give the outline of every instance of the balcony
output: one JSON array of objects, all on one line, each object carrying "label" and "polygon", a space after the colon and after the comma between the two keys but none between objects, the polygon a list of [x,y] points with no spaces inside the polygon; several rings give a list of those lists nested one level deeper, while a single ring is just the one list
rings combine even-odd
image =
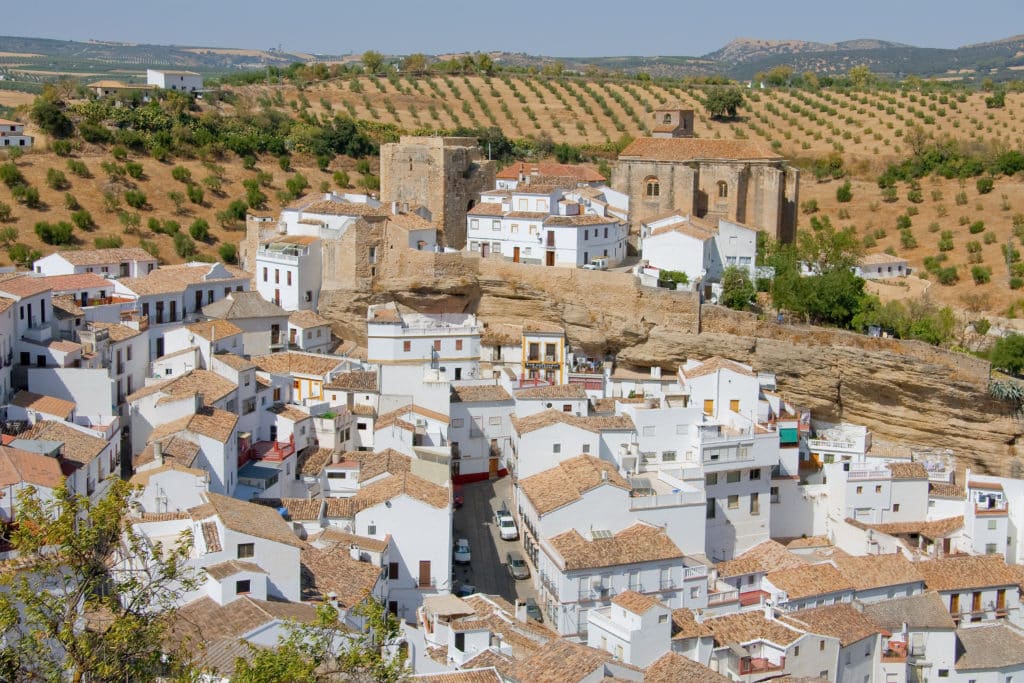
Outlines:
[{"label": "balcony", "polygon": [[238,465],[240,469],[246,463],[253,460],[264,460],[274,462],[281,462],[295,453],[294,435],[287,442],[265,441],[257,442],[240,453]]},{"label": "balcony", "polygon": [[851,469],[847,475],[847,480],[861,480],[888,479],[892,479],[892,472],[888,469],[864,468],[862,469]]},{"label": "balcony", "polygon": [[721,605],[727,603],[739,601],[739,592],[735,589],[731,589],[727,590],[718,590],[708,594],[708,606],[714,606]]}]

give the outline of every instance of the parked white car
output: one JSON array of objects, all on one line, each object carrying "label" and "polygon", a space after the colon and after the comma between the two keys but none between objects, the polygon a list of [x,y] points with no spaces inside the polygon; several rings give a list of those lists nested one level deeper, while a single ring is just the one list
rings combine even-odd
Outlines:
[{"label": "parked white car", "polygon": [[471,560],[471,554],[469,541],[466,539],[458,539],[455,544],[453,554],[453,560],[455,564],[470,564]]},{"label": "parked white car", "polygon": [[495,524],[499,531],[500,538],[504,540],[513,540],[517,539],[519,534],[517,526],[513,517],[507,510],[498,510],[495,514]]}]

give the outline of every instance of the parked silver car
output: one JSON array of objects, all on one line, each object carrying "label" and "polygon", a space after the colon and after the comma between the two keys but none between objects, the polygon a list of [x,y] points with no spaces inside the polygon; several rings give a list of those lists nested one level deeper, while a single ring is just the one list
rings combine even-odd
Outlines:
[{"label": "parked silver car", "polygon": [[530,570],[522,554],[518,551],[512,550],[507,553],[506,558],[507,569],[512,577],[517,580],[527,579],[530,575]]}]

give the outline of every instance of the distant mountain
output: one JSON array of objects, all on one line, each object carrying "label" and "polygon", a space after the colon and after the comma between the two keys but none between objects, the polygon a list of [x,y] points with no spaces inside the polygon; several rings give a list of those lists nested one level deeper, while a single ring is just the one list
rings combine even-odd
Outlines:
[{"label": "distant mountain", "polygon": [[911,47],[902,44],[872,39],[863,39],[832,43],[824,43],[796,40],[767,40],[744,38],[738,38],[716,51],[705,55],[704,59],[737,63],[753,61],[785,55],[808,53],[835,52],[854,50],[876,50],[899,47]]}]

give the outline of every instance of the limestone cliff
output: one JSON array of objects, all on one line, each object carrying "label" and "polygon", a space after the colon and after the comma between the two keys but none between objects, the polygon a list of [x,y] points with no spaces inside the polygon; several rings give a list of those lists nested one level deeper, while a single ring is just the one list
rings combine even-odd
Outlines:
[{"label": "limestone cliff", "polygon": [[700,307],[694,295],[642,288],[627,274],[538,267],[444,255],[415,254],[389,266],[382,281],[389,286],[374,292],[331,291],[323,294],[321,313],[335,322],[335,331],[348,339],[364,339],[366,305],[393,299],[424,312],[476,312],[484,322],[518,322],[526,318],[563,324],[572,345],[593,354],[616,353],[620,361],[638,366],[658,365],[672,369],[689,357],[727,356],[776,374],[780,390],[792,401],[811,409],[816,418],[865,424],[879,436],[908,443],[954,449],[964,466],[1001,474],[1024,425],[987,396],[988,364],[973,357],[943,351],[922,343],[880,339],[834,330],[760,322],[756,317],[713,306]]}]

